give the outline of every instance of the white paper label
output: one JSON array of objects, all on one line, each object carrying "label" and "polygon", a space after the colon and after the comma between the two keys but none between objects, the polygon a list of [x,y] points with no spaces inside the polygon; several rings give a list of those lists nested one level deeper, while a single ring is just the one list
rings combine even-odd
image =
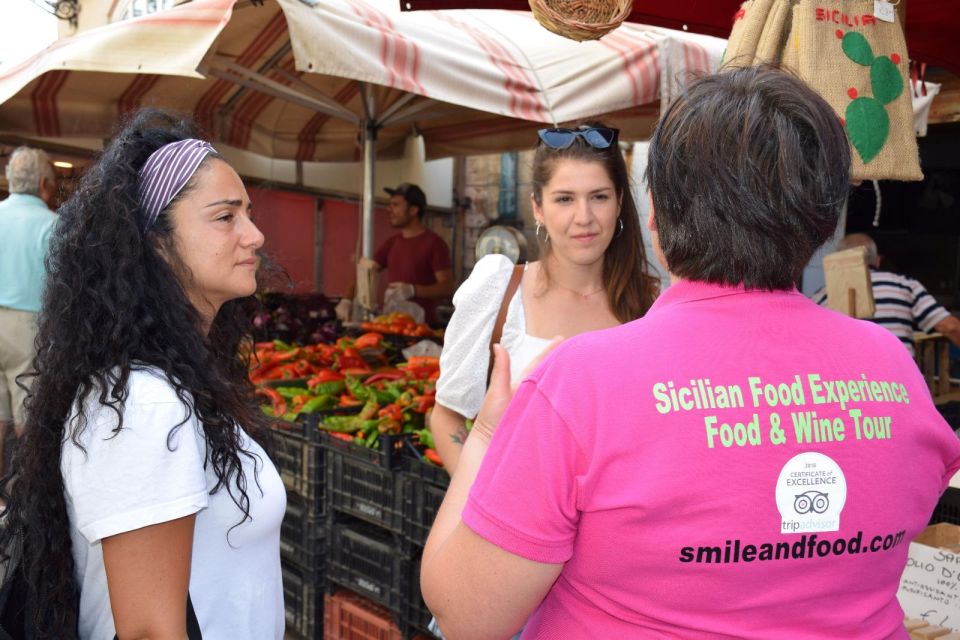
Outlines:
[{"label": "white paper label", "polygon": [[840,515],[845,505],[847,489],[844,475],[838,464],[828,456],[815,452],[806,452],[794,456],[784,465],[777,480],[775,498],[781,517],[781,533],[786,534],[810,532],[823,532],[838,531],[840,527]]},{"label": "white paper label", "polygon": [[880,20],[891,23],[895,22],[895,5],[884,0],[875,0],[874,5],[874,9],[875,17]]},{"label": "white paper label", "polygon": [[909,554],[906,567],[902,575],[897,597],[907,616],[923,619],[929,623],[956,629],[960,627],[960,554],[914,542],[909,545]]}]

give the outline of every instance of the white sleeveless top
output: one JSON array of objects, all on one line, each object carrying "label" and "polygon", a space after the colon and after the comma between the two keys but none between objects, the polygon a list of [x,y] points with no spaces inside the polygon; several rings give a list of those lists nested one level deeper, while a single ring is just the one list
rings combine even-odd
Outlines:
[{"label": "white sleeveless top", "polygon": [[[443,349],[440,360],[441,375],[437,383],[437,403],[471,419],[477,414],[486,391],[490,354],[490,342],[495,324],[514,266],[504,255],[491,254],[477,262],[470,276],[458,289],[453,298],[455,311],[445,332]],[[519,286],[509,304],[500,342],[511,356],[511,377],[516,383],[530,362],[549,345],[550,340],[527,335],[521,288]]]}]

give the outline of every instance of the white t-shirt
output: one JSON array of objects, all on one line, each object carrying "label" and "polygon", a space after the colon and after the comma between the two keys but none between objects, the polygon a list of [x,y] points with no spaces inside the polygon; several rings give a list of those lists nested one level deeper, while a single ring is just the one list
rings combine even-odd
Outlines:
[{"label": "white t-shirt", "polygon": [[[444,334],[444,345],[440,360],[441,375],[438,381],[436,398],[438,403],[470,419],[477,414],[486,391],[490,354],[490,342],[495,324],[514,266],[506,256],[491,253],[478,261],[469,277],[457,290],[453,299],[455,311]],[[529,363],[549,345],[550,340],[527,335],[521,288],[519,286],[508,307],[500,342],[511,357],[511,377],[516,382]]]},{"label": "white t-shirt", "polygon": [[67,438],[62,447],[61,469],[64,480],[77,580],[81,587],[79,626],[81,640],[112,640],[115,634],[100,541],[105,537],[196,514],[189,592],[205,640],[282,640],[284,633],[284,606],[279,551],[280,527],[287,501],[282,481],[263,449],[242,432],[245,447],[257,460],[240,455],[246,479],[251,520],[239,524],[243,515],[224,487],[209,495],[217,481],[211,463],[205,465],[206,441],[196,417],[192,416],[170,437],[171,429],[186,418],[187,410],[162,372],[153,368],[131,372],[122,430],[112,433],[118,421],[114,411],[99,404],[98,393],[91,393],[84,402],[88,423],[78,438],[86,453]]}]

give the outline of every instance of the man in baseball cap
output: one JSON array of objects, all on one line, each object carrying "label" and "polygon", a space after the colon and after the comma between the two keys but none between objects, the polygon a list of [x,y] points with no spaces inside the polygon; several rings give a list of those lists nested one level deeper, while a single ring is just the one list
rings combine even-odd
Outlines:
[{"label": "man in baseball cap", "polygon": [[[425,193],[418,185],[404,182],[393,188],[384,188],[390,196],[389,205],[389,217],[391,226],[399,232],[386,240],[374,253],[374,261],[386,274],[387,288],[392,297],[399,297],[419,304],[425,310],[425,319],[428,324],[437,324],[436,307],[438,301],[450,297],[454,290],[453,275],[449,248],[442,238],[424,225],[422,219],[427,203]],[[345,317],[352,306],[352,301],[344,298],[338,306],[338,315]]]},{"label": "man in baseball cap", "polygon": [[[400,195],[409,207],[417,207],[421,217],[426,208],[426,196],[422,189],[416,184],[404,182],[400,184],[395,188],[387,188],[383,189],[391,196],[391,204],[393,201],[393,196]],[[391,205],[391,214],[394,208]]]}]

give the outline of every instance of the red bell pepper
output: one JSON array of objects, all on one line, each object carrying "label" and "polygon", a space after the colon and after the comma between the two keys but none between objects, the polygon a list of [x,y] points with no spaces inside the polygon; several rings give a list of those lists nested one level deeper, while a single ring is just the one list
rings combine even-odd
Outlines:
[{"label": "red bell pepper", "polygon": [[431,462],[439,466],[444,466],[442,460],[436,450],[427,448],[424,452],[424,456]]},{"label": "red bell pepper", "polygon": [[354,342],[353,346],[358,349],[372,348],[376,348],[380,346],[383,339],[383,335],[376,332],[368,332],[358,337]]},{"label": "red bell pepper", "polygon": [[403,412],[401,407],[395,404],[390,404],[379,410],[378,416],[382,418],[386,418],[400,422],[403,420]]},{"label": "red bell pepper", "polygon": [[272,410],[275,417],[282,417],[287,411],[287,405],[286,401],[276,390],[266,387],[259,387],[256,391],[257,394],[266,396],[270,401],[272,405]]},{"label": "red bell pepper", "polygon": [[395,381],[405,379],[405,374],[399,370],[385,371],[380,370],[373,374],[373,375],[366,379],[365,384],[369,385],[377,382],[386,381]]}]

